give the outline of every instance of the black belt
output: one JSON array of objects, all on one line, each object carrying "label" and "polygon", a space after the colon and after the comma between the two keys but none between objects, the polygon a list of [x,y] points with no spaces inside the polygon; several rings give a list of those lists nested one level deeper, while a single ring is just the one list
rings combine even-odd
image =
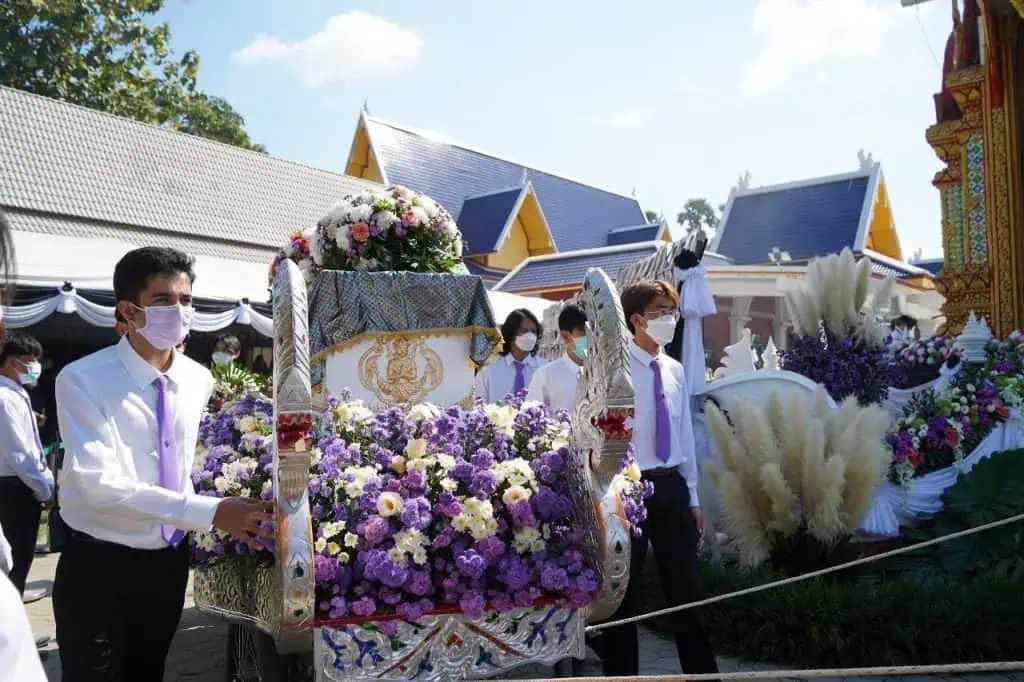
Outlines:
[{"label": "black belt", "polygon": [[70,540],[94,547],[101,547],[115,549],[132,552],[144,552],[148,553],[156,551],[170,550],[175,551],[181,551],[189,545],[184,539],[180,544],[175,547],[166,547],[154,549],[145,549],[132,547],[125,545],[100,539],[83,532],[74,529],[64,523],[68,530]]},{"label": "black belt", "polygon": [[675,467],[662,467],[658,468],[654,468],[641,471],[642,477],[651,479],[664,478],[671,476],[681,476],[679,469]]}]

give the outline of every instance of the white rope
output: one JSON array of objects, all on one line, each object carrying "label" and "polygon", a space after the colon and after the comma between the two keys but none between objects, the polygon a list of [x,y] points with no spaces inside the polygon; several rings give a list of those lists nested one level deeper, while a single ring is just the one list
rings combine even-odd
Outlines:
[{"label": "white rope", "polygon": [[589,682],[618,682],[628,680],[632,682],[666,682],[732,680],[757,680],[856,677],[961,674],[1024,671],[1024,661],[947,664],[936,665],[846,668],[801,670],[777,670],[695,674],[638,675],[610,677],[604,676],[588,677],[536,679],[532,682],[566,682],[566,680],[585,680]]},{"label": "white rope", "polygon": [[[636,616],[589,626],[585,629],[588,633],[602,630],[617,626],[639,622],[689,609],[701,607],[730,599],[796,583],[847,569],[915,551],[920,549],[1024,520],[1024,513],[979,526],[882,553],[861,558],[845,563],[804,574],[748,588],[694,602],[670,607]],[[712,677],[706,679],[719,679]]]}]

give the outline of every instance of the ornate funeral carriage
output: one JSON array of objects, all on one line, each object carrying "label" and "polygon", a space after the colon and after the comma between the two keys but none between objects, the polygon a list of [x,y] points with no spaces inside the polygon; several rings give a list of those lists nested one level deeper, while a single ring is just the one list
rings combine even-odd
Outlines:
[{"label": "ornate funeral carriage", "polygon": [[500,340],[482,281],[473,275],[323,270],[309,289],[300,267],[285,259],[274,281],[273,488],[278,535],[273,566],[228,562],[213,563],[195,572],[194,595],[198,609],[233,623],[230,680],[475,679],[490,677],[528,663],[552,664],[569,657],[584,657],[584,624],[609,617],[621,602],[628,576],[629,527],[611,484],[627,453],[629,434],[623,426],[633,411],[633,392],[628,372],[626,327],[615,286],[600,269],[588,272],[579,300],[592,323],[588,330],[590,352],[582,372],[576,409],[571,418],[567,475],[571,481],[573,526],[585,530],[584,551],[601,587],[588,607],[574,608],[554,600],[539,600],[531,605],[469,618],[457,608],[438,608],[410,621],[380,616],[328,619],[317,609],[314,542],[308,489],[317,404],[326,396],[347,393],[373,407],[422,404],[472,406],[474,369],[490,359]]}]

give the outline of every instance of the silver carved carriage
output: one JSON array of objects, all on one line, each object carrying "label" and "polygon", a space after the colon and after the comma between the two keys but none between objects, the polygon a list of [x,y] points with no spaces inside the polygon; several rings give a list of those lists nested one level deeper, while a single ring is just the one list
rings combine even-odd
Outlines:
[{"label": "silver carved carriage", "polygon": [[[323,272],[309,294],[298,266],[287,260],[273,284],[275,441],[274,482],[278,535],[275,566],[247,568],[226,562],[195,573],[194,594],[198,610],[258,632],[279,656],[312,654],[311,670],[278,673],[280,679],[354,680],[361,679],[477,679],[491,677],[528,663],[552,664],[569,657],[583,658],[585,623],[608,618],[619,606],[628,580],[629,536],[622,509],[610,487],[628,446],[619,429],[608,430],[606,423],[621,425],[632,415],[633,393],[627,362],[627,330],[615,286],[601,270],[589,271],[579,298],[588,315],[591,352],[584,365],[571,427],[576,524],[588,530],[587,551],[603,583],[597,599],[584,612],[549,602],[471,620],[454,611],[429,614],[414,622],[397,622],[397,631],[386,632],[372,620],[323,623],[316,621],[313,564],[313,540],[307,488],[311,455],[314,406],[321,394],[348,391],[376,405],[427,402],[443,405],[472,403],[473,367],[487,361],[500,340],[481,280],[469,275]],[[249,679],[279,678],[261,673]]]}]

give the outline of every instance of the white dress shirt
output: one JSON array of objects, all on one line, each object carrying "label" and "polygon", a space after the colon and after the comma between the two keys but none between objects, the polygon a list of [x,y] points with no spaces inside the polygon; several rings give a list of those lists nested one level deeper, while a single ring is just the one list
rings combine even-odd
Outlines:
[{"label": "white dress shirt", "polygon": [[61,516],[71,528],[105,541],[141,549],[157,549],[167,546],[161,535],[161,524],[189,531],[210,530],[218,499],[194,494],[190,474],[194,460],[199,422],[215,385],[209,371],[183,354],[176,353],[168,372],[168,398],[174,419],[180,485],[175,491],[160,487],[156,408],[157,391],[153,383],[160,374],[134,351],[125,335],[118,344],[92,354],[65,367],[56,380],[56,403],[60,430],[65,444],[65,460],[60,474]]},{"label": "white dress shirt", "polygon": [[677,467],[685,479],[689,490],[691,507],[700,507],[697,488],[698,477],[692,421],[690,411],[690,398],[681,364],[663,352],[658,355],[664,390],[669,413],[671,440],[671,453],[668,460],[663,462],[657,457],[656,442],[656,405],[654,391],[654,374],[650,366],[654,357],[632,342],[630,346],[631,376],[635,393],[635,409],[633,431],[633,441],[637,463],[641,470]]},{"label": "white dress shirt", "polygon": [[538,368],[534,373],[529,385],[527,400],[540,402],[546,405],[552,410],[565,410],[572,411],[575,405],[578,380],[581,368],[566,354],[557,360],[546,364]]},{"label": "white dress shirt", "polygon": [[[515,383],[516,369],[514,365],[515,360],[511,353],[499,357],[480,370],[476,378],[475,389],[475,397],[482,398],[485,404],[492,404],[502,400],[512,393]],[[529,355],[523,360],[524,370],[524,389],[529,388],[534,372],[545,363],[536,356]]]},{"label": "white dress shirt", "polygon": [[0,574],[0,632],[0,682],[48,682],[42,665],[22,599],[6,574]]},{"label": "white dress shirt", "polygon": [[2,526],[0,526],[0,574],[7,576],[13,568],[13,556],[12,549],[4,534]]},{"label": "white dress shirt", "polygon": [[49,500],[52,495],[54,483],[53,476],[46,464],[37,438],[38,432],[36,417],[32,409],[30,397],[24,387],[5,376],[0,375],[0,456],[0,477],[16,476],[32,490],[38,500],[42,502]]}]

